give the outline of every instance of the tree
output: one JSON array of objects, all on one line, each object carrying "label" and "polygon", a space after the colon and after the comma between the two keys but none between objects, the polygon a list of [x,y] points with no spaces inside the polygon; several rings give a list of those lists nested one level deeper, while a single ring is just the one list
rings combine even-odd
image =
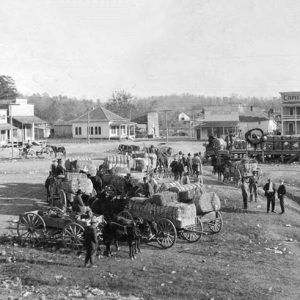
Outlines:
[{"label": "tree", "polygon": [[17,95],[18,97],[18,92],[16,88],[14,79],[12,77],[4,75],[1,75],[0,78],[0,99],[12,99],[16,98]]},{"label": "tree", "polygon": [[119,91],[115,91],[112,95],[112,96],[108,101],[105,106],[107,109],[125,118],[131,118],[135,109],[135,108],[132,102],[133,98],[133,96],[129,93],[128,93],[123,90]]}]

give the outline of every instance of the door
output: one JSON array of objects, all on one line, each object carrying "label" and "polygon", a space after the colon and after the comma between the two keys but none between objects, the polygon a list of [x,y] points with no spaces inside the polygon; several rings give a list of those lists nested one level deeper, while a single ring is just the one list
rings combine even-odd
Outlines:
[{"label": "door", "polygon": [[197,129],[197,140],[201,140],[201,129]]}]

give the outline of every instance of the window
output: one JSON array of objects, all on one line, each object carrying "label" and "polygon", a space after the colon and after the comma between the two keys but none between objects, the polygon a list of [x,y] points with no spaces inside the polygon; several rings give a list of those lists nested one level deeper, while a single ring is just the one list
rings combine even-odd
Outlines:
[{"label": "window", "polygon": [[94,134],[93,127],[90,127],[90,134],[93,135]]},{"label": "window", "polygon": [[75,135],[81,135],[81,127],[75,127]]},{"label": "window", "polygon": [[258,121],[258,124],[261,125],[261,121]]},{"label": "window", "polygon": [[125,125],[121,125],[121,134],[124,135],[125,135],[126,131],[125,133]]},{"label": "window", "polygon": [[112,134],[116,134],[117,132],[117,126],[111,126],[111,132]]},{"label": "window", "polygon": [[95,135],[98,135],[98,127],[95,127]]},{"label": "window", "polygon": [[295,108],[291,107],[290,106],[289,111],[290,116],[294,115],[294,109]]},{"label": "window", "polygon": [[288,125],[288,132],[289,130],[288,134],[291,134],[289,135],[294,134],[294,123],[293,122],[289,122]]},{"label": "window", "polygon": [[101,127],[99,125],[98,130],[98,135],[101,135]]}]

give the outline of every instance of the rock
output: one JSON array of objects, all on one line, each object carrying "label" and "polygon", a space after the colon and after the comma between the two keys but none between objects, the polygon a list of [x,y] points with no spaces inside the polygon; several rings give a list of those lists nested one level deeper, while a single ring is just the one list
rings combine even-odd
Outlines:
[{"label": "rock", "polygon": [[275,250],[275,252],[273,253],[278,254],[283,254],[283,252],[279,250]]},{"label": "rock", "polygon": [[268,291],[271,292],[273,288],[272,286],[268,288]]},{"label": "rock", "polygon": [[258,229],[260,226],[260,224],[257,224]]},{"label": "rock", "polygon": [[261,208],[261,205],[257,205],[256,208]]},{"label": "rock", "polygon": [[171,270],[171,274],[175,274],[177,272],[173,270],[172,272]]},{"label": "rock", "polygon": [[287,224],[284,226],[288,227],[291,227],[291,224]]},{"label": "rock", "polygon": [[161,283],[161,286],[165,286],[165,283]]},{"label": "rock", "polygon": [[143,266],[142,271],[146,271],[146,266]]}]

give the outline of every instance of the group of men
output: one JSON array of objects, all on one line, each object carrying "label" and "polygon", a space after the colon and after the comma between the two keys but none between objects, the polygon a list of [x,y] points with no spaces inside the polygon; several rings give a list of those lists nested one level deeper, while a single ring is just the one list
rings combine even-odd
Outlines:
[{"label": "group of men", "polygon": [[178,155],[176,155],[170,165],[171,171],[173,173],[175,181],[179,181],[183,183],[184,184],[189,182],[185,182],[188,178],[189,175],[195,175],[197,180],[195,180],[201,183],[203,183],[203,179],[202,178],[203,172],[202,161],[201,152],[197,153],[196,154],[195,152],[193,157],[189,152],[186,157],[185,154],[180,151],[179,151]]},{"label": "group of men", "polygon": [[[275,204],[276,192],[277,194],[277,198],[279,199],[281,210],[280,214],[283,214],[285,212],[284,203],[284,198],[286,193],[286,189],[282,178],[279,185],[277,191],[275,185],[270,178],[269,178],[267,183],[264,185],[263,189],[265,193],[265,195],[267,199],[267,213],[271,212],[269,211],[271,206],[271,211],[272,213],[276,213],[275,210]],[[249,178],[249,182],[250,202],[252,202],[254,197],[256,203],[258,194],[257,189],[257,180],[255,174],[253,174],[253,176]],[[243,177],[242,179],[241,188],[242,192],[243,202],[244,209],[248,209],[248,186],[246,181]]]}]

